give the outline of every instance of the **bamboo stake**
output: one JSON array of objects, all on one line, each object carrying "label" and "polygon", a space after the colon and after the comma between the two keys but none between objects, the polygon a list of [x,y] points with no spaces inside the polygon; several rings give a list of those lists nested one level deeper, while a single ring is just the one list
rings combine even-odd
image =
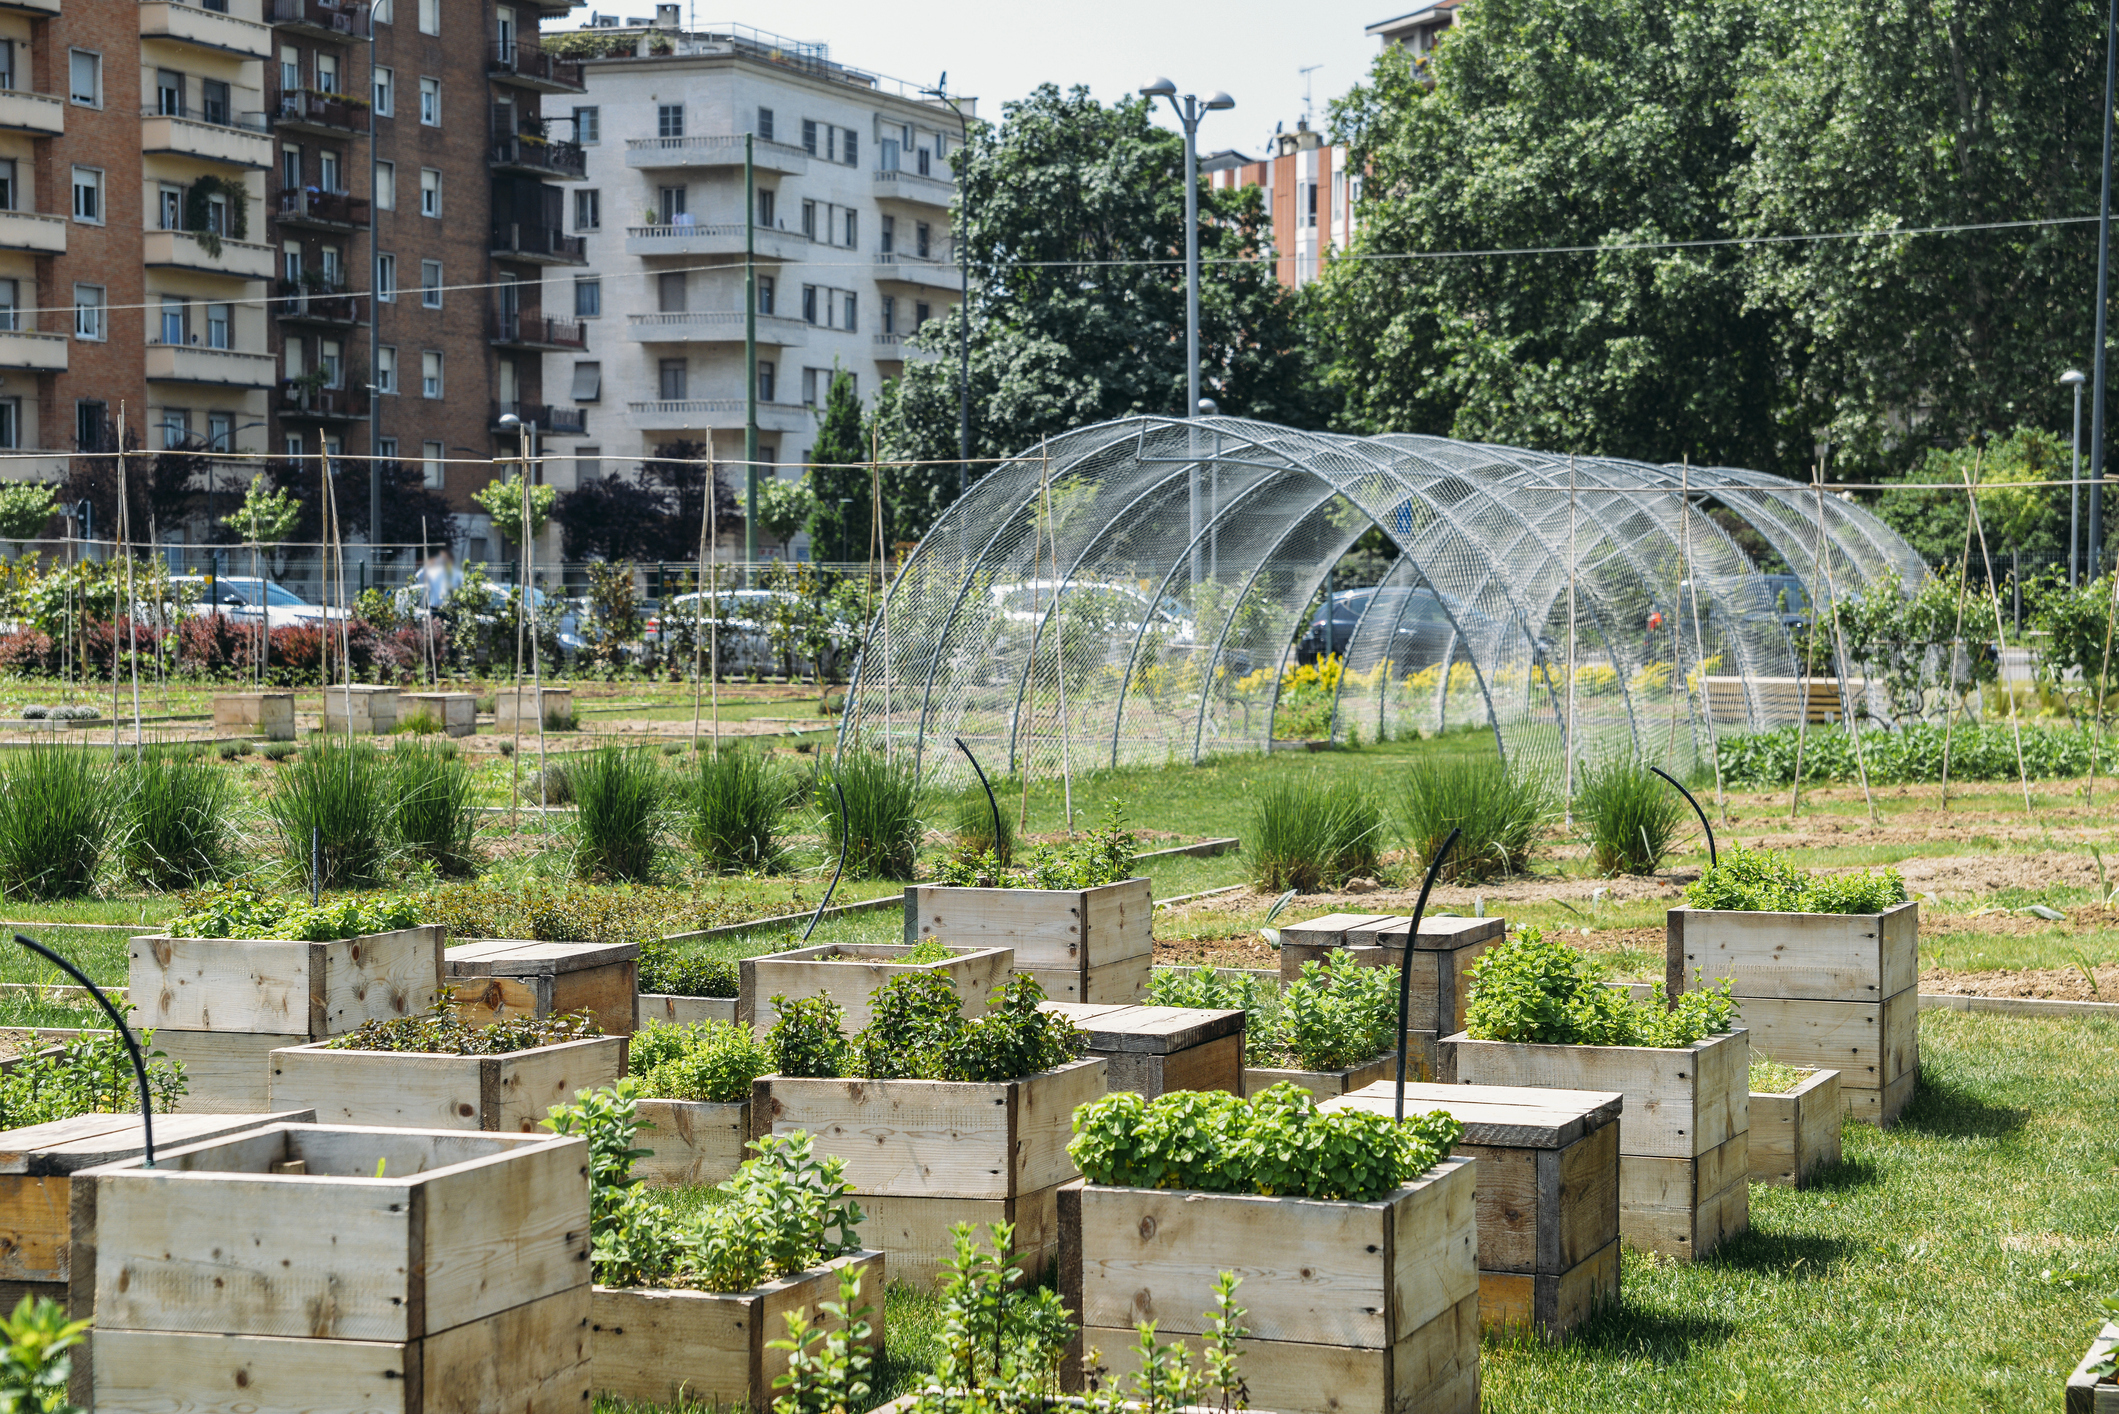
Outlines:
[{"label": "bamboo stake", "polygon": [[[126,404],[121,400],[118,424],[118,474],[117,523],[114,529],[118,538],[116,547],[122,554],[127,502],[127,462],[124,439]],[[112,746],[114,763],[118,758],[120,742],[120,676],[118,624],[114,616],[112,624]],[[128,582],[126,610],[131,608]]]},{"label": "bamboo stake", "polygon": [[[2009,712],[2022,792],[2027,813],[2033,812],[2021,742],[2020,719],[2013,690],[2001,673],[2000,655],[2004,646],[2004,626],[1989,553],[1971,484],[1968,480],[1967,491],[1973,531],[1979,542],[1997,629],[1997,676],[2009,705]],[[1975,456],[1974,480],[1978,478],[1983,467],[1983,448]]]},{"label": "bamboo stake", "polygon": [[[330,568],[335,557],[338,570],[338,588],[341,611],[340,628],[342,656],[344,708],[348,741],[353,737],[353,716],[351,706],[352,666],[350,658],[350,628],[351,606],[343,552],[343,537],[329,457],[319,438],[319,455],[327,497],[328,526],[324,544],[327,616],[329,605]],[[329,622],[327,618],[323,633],[323,651],[320,655],[320,663],[328,664]],[[328,693],[328,671],[326,689]]]},{"label": "bamboo stake", "polygon": [[[1074,834],[1074,824],[1071,791],[1071,720],[1068,710],[1065,684],[1064,627],[1055,636],[1055,666],[1061,727],[1060,734],[1063,780],[1063,795],[1067,833]],[[1055,521],[1050,502],[1048,441],[1044,455],[1045,468],[1042,477],[1042,494],[1055,583],[1055,617],[1058,612],[1058,597],[1062,590]]]},{"label": "bamboo stake", "polygon": [[[1033,728],[1035,721],[1035,667],[1042,626],[1038,573],[1042,554],[1041,538],[1045,530],[1042,521],[1044,503],[1041,484],[1041,498],[1032,505],[1033,534],[1031,564],[1032,608],[1032,637],[1027,674],[1026,704]],[[1020,711],[1017,726],[1017,739],[1027,742],[1021,754],[1022,783],[1018,831],[1028,832],[1027,812],[1032,751],[1034,747],[1034,736],[1023,729]],[[1042,463],[1041,478],[1049,472],[1049,461]]]},{"label": "bamboo stake", "polygon": [[1576,713],[1577,651],[1576,628],[1576,584],[1578,559],[1576,477],[1576,458],[1570,455],[1568,494],[1569,500],[1568,621],[1566,723],[1563,733],[1564,765],[1564,825],[1571,830],[1577,718]]},{"label": "bamboo stake", "polygon": [[885,744],[886,760],[894,760],[895,734],[891,727],[894,714],[893,675],[889,651],[888,616],[889,545],[887,531],[883,520],[880,487],[880,459],[879,428],[871,422],[871,539],[875,549],[876,577],[873,582],[880,591],[880,603],[872,598],[871,605],[877,615],[877,628],[881,652],[885,701]]},{"label": "bamboo stake", "polygon": [[525,448],[518,446],[518,462],[520,485],[520,521],[518,527],[520,554],[518,565],[522,572],[522,582],[518,584],[516,596],[517,643],[513,671],[514,713],[513,749],[509,757],[511,780],[511,832],[519,832],[521,716],[522,661],[524,654],[524,623],[528,600],[527,570],[530,521],[528,487],[529,467]]},{"label": "bamboo stake", "polygon": [[[1866,774],[1865,761],[1853,699],[1850,672],[1851,666],[1846,657],[1839,621],[1837,597],[1830,555],[1825,555],[1822,569],[1830,600],[1831,620],[1835,662],[1840,682],[1841,696],[1860,781],[1872,825],[1881,822]],[[1824,460],[1821,456],[1815,486],[1820,530],[1820,548],[1824,543],[1825,505],[1823,488]]]},{"label": "bamboo stake", "polygon": [[[1960,569],[1960,583],[1948,663],[1946,667],[1946,694],[1954,700],[1956,657],[1962,646],[1963,617],[1969,578],[1969,557],[1973,536],[1972,517],[1968,510],[1967,525]],[[1941,809],[1947,812],[1949,775],[1956,704],[1953,700],[1945,719],[1945,736],[1941,783]],[[1971,499],[1968,489],[1968,506]]]},{"label": "bamboo stake", "polygon": [[2119,614],[2119,565],[2115,565],[2112,597],[2108,603],[2107,630],[2093,716],[2093,728],[2091,736],[2091,766],[2089,782],[2086,791],[2086,805],[2092,801],[2097,770],[2097,754],[2110,667],[2114,616]]},{"label": "bamboo stake", "polygon": [[[547,767],[546,740],[546,714],[543,706],[541,664],[541,645],[534,625],[530,637],[530,649],[539,759],[539,786],[540,830],[548,835],[552,829],[545,775]],[[526,460],[524,470],[523,524],[525,544],[525,603],[534,609],[536,589],[535,580],[535,547],[530,514],[531,501],[530,488],[533,468],[541,463],[541,456],[534,460]],[[521,700],[518,693],[516,717],[519,732]]]},{"label": "bamboo stake", "polygon": [[[1690,522],[1689,513],[1684,523],[1682,547],[1684,573],[1689,592],[1689,611],[1693,620],[1696,656],[1700,661],[1702,707],[1707,729],[1710,757],[1715,771],[1717,806],[1726,823],[1728,816],[1723,772],[1719,761],[1718,734],[1715,728],[1710,687],[1707,682],[1705,642],[1698,615],[1699,593],[1689,555]],[[1689,491],[1689,453],[1683,457],[1683,480]]]},{"label": "bamboo stake", "polygon": [[717,760],[719,745],[718,686],[718,621],[720,605],[718,599],[718,526],[717,481],[710,475],[708,490],[709,545],[710,549],[709,570],[711,583],[710,590],[714,597],[707,623],[709,650],[708,664],[709,692],[711,703],[712,754]]},{"label": "bamboo stake", "polygon": [[[1815,652],[1818,629],[1816,596],[1813,592],[1809,627],[1806,636],[1804,672],[1798,686],[1798,740],[1790,806],[1790,821],[1798,818],[1803,761],[1807,732],[1807,724],[1815,670]],[[1822,577],[1825,552],[1825,525],[1821,510],[1818,519],[1813,565],[1813,586],[1819,585]],[[1821,455],[1818,475],[1821,480],[1823,463]]]},{"label": "bamboo stake", "polygon": [[702,510],[701,534],[697,574],[695,580],[694,649],[694,716],[692,732],[692,748],[695,759],[699,753],[702,701],[704,689],[702,665],[707,553],[715,495],[716,477],[713,449],[710,436],[707,446],[707,470],[705,504]]}]

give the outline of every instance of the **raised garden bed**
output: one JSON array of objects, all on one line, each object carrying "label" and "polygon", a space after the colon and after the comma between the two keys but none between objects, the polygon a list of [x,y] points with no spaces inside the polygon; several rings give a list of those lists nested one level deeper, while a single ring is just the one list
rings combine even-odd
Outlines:
[{"label": "raised garden bed", "polygon": [[474,734],[476,721],[476,697],[469,693],[427,692],[428,693],[401,693],[398,711],[400,720],[424,715],[440,726],[443,733],[450,737],[464,737]]},{"label": "raised garden bed", "polygon": [[2098,1367],[2109,1365],[2119,1347],[2119,1324],[2107,1323],[2066,1383],[2065,1392],[2065,1414],[2119,1414],[2119,1386],[2110,1373],[2097,1374]]},{"label": "raised garden bed", "polygon": [[1751,1131],[1749,1146],[1750,1182],[1776,1186],[1805,1186],[1816,1169],[1841,1160],[1843,1107],[1839,1089],[1840,1077],[1837,1071],[1805,1069],[1793,1089],[1770,1092],[1750,1089],[1748,1102]]},{"label": "raised garden bed", "polygon": [[388,1411],[582,1410],[590,1403],[590,1246],[585,1144],[555,1138],[279,1124],[160,1152],[151,1171],[134,1158],[75,1175],[74,1230],[94,1235],[75,1257],[94,1271],[93,1401],[100,1410],[234,1409],[279,1410],[330,1408]]},{"label": "raised garden bed", "polygon": [[1243,1010],[1048,1002],[1042,1007],[1064,1016],[1088,1037],[1088,1054],[1106,1060],[1108,1089],[1132,1091],[1151,1098],[1176,1090],[1219,1091],[1242,1095],[1245,1076],[1243,1064],[1245,1014]]},{"label": "raised garden bed", "polygon": [[328,688],[323,695],[323,723],[325,732],[376,735],[390,732],[398,718],[399,688],[356,684],[349,689],[344,685]]},{"label": "raised garden bed", "polygon": [[1050,1000],[1087,1003],[1132,1003],[1143,999],[1152,967],[1152,884],[1147,878],[1133,878],[1079,890],[913,885],[905,891],[905,941],[910,945],[933,937],[954,946],[1012,949],[1015,970],[1035,977]]},{"label": "raised garden bed", "polygon": [[[1383,1055],[1347,1068],[1327,1071],[1314,1071],[1267,1067],[1246,1067],[1243,1073],[1243,1094],[1255,1094],[1275,1084],[1294,1084],[1322,1100],[1344,1095],[1385,1079],[1395,1080],[1397,1059],[1395,1055]],[[1409,1069],[1409,1075],[1418,1071]]]},{"label": "raised garden bed", "polygon": [[730,1177],[747,1157],[745,1147],[751,1136],[750,1099],[754,1078],[770,1069],[769,1053],[750,1030],[733,1022],[710,1022],[678,1027],[654,1025],[634,1034],[628,1045],[628,1071],[638,1082],[636,1150],[633,1173],[650,1185],[717,1184]]},{"label": "raised garden bed", "polygon": [[216,693],[211,700],[214,735],[269,740],[293,740],[295,735],[294,695],[290,692]]},{"label": "raised garden bed", "polygon": [[483,1024],[506,1016],[547,1017],[560,1012],[587,1011],[606,1035],[628,1035],[635,1029],[639,1006],[637,992],[639,945],[480,939],[459,943],[445,950],[442,964],[460,1014],[468,1024]]},{"label": "raised garden bed", "polygon": [[945,958],[915,958],[915,946],[886,944],[857,946],[825,945],[742,959],[735,1017],[764,1033],[778,1017],[772,998],[828,997],[841,1007],[848,1030],[865,1028],[870,1018],[869,996],[893,977],[924,971],[945,977],[956,989],[967,1017],[985,1014],[992,991],[1011,976],[1013,953],[1006,947],[953,947]]}]

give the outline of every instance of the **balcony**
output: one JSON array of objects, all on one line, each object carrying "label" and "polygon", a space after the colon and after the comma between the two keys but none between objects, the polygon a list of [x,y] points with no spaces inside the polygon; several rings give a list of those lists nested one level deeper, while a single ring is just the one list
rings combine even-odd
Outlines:
[{"label": "balcony", "polygon": [[0,130],[23,132],[41,136],[63,135],[66,104],[62,98],[16,89],[0,90]]},{"label": "balcony", "polygon": [[63,217],[23,211],[0,211],[0,250],[23,251],[39,254],[64,254],[67,248],[68,221]]},{"label": "balcony", "polygon": [[[745,314],[742,310],[633,314],[628,318],[628,338],[641,343],[744,343],[746,336]],[[757,341],[762,345],[789,347],[805,344],[810,326],[803,321],[770,315],[759,315],[756,320]]]},{"label": "balcony", "polygon": [[350,293],[347,285],[327,286],[303,284],[282,280],[278,284],[278,294],[272,310],[278,318],[308,323],[343,326],[357,325],[362,319],[363,299]]},{"label": "balcony", "polygon": [[0,12],[18,13],[40,18],[54,17],[61,13],[61,0],[0,0]]},{"label": "balcony", "polygon": [[223,237],[216,242],[203,239],[200,233],[176,230],[150,230],[144,233],[144,263],[147,267],[181,269],[247,280],[270,280],[275,270],[275,250],[269,245],[237,241]]},{"label": "balcony", "polygon": [[268,388],[275,382],[275,361],[270,354],[211,348],[197,344],[175,345],[150,340],[145,351],[145,378],[151,382],[157,381],[246,388]]},{"label": "balcony", "polygon": [[[625,255],[651,257],[742,256],[745,250],[746,227],[741,223],[713,224],[662,223],[625,228]],[[799,234],[761,226],[753,231],[755,254],[761,260],[807,260],[813,253],[816,244]]]},{"label": "balcony", "polygon": [[872,194],[878,201],[893,201],[942,210],[949,209],[955,190],[953,181],[901,169],[880,169],[872,173]]},{"label": "balcony", "polygon": [[[742,428],[745,424],[747,406],[742,398],[635,401],[626,404],[630,424],[639,431],[671,431]],[[814,429],[814,419],[809,408],[802,405],[762,401],[757,404],[760,430],[797,433]]]},{"label": "balcony", "polygon": [[370,222],[370,202],[366,199],[352,197],[349,193],[308,189],[281,190],[276,218],[280,224],[336,231],[350,231],[367,227]]},{"label": "balcony", "polygon": [[489,251],[496,258],[534,264],[555,265],[586,265],[585,242],[581,237],[565,235],[560,229],[534,224],[515,222],[495,225],[490,234]]},{"label": "balcony", "polygon": [[[644,170],[741,168],[745,158],[745,136],[740,134],[660,138],[635,138],[626,140],[626,166]],[[752,143],[753,170],[789,174],[802,174],[807,171],[808,155],[804,149],[757,138]]]},{"label": "balcony", "polygon": [[270,0],[268,22],[276,27],[296,29],[319,37],[356,40],[371,37],[370,5],[359,0]]},{"label": "balcony", "polygon": [[962,288],[961,274],[957,266],[953,263],[901,253],[880,253],[873,258],[877,268],[875,278],[881,283],[902,283],[926,289],[960,292]]},{"label": "balcony", "polygon": [[364,376],[351,372],[342,372],[341,377],[342,387],[319,386],[306,379],[282,379],[277,382],[272,410],[281,417],[317,421],[350,421],[367,419],[370,409],[370,396],[364,384]]},{"label": "balcony", "polygon": [[0,369],[46,372],[63,372],[67,370],[69,341],[66,335],[13,329],[0,329]]},{"label": "balcony", "polygon": [[539,44],[519,39],[492,45],[488,53],[487,71],[489,79],[502,84],[542,93],[583,93],[585,86],[582,60],[548,53]]},{"label": "balcony", "polygon": [[559,407],[544,404],[494,402],[488,430],[495,435],[512,435],[516,429],[502,425],[500,418],[512,414],[525,423],[534,422],[540,435],[569,436],[587,436],[587,409]]},{"label": "balcony", "polygon": [[144,153],[168,153],[245,168],[264,169],[272,165],[272,144],[263,113],[250,113],[203,118],[163,111],[159,106],[142,109],[141,141]]},{"label": "balcony", "polygon": [[496,312],[490,342],[498,347],[558,351],[584,351],[587,347],[587,329],[583,323],[539,316]]},{"label": "balcony", "polygon": [[371,112],[369,106],[345,95],[305,89],[275,91],[268,100],[268,112],[273,126],[280,129],[329,136],[366,135],[371,129]]},{"label": "balcony", "polygon": [[578,180],[585,176],[585,150],[577,143],[549,141],[529,134],[497,137],[489,152],[489,166],[496,170],[517,172],[549,179]]},{"label": "balcony", "polygon": [[173,0],[142,0],[140,7],[140,35],[146,39],[162,39],[205,50],[233,54],[244,58],[265,59],[272,55],[271,30],[267,25],[227,13]]}]

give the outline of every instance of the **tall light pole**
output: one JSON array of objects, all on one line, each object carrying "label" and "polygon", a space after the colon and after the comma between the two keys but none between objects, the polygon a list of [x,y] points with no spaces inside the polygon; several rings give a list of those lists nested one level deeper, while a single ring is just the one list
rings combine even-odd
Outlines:
[{"label": "tall light pole", "polygon": [[1202,103],[1194,94],[1179,96],[1173,82],[1160,76],[1138,91],[1150,99],[1160,97],[1169,101],[1180,122],[1184,134],[1187,309],[1187,397],[1184,414],[1188,419],[1198,417],[1201,396],[1199,338],[1200,276],[1198,247],[1197,177],[1197,129],[1204,112],[1234,109],[1234,99],[1219,90]]},{"label": "tall light pole", "polygon": [[[959,266],[961,291],[959,308],[960,342],[960,433],[959,498],[967,492],[970,442],[969,355],[968,328],[968,262],[965,255],[965,228],[968,224],[969,198],[961,174],[957,174],[956,186],[958,201],[952,233],[953,252]],[[946,93],[947,71],[943,71],[937,85],[923,92],[949,108],[960,123],[960,154],[968,147],[968,119],[956,100]]]},{"label": "tall light pole", "polygon": [[2101,485],[2104,467],[2106,380],[2106,335],[2108,303],[2115,82],[2119,84],[2119,0],[2112,0],[2107,20],[2107,60],[2102,142],[2102,165],[2093,364],[2091,475],[2089,494],[2088,560],[2093,571],[2101,559]]},{"label": "tall light pole", "polygon": [[2060,385],[2073,388],[2073,405],[2072,455],[2070,489],[2070,542],[2068,556],[2068,583],[2071,590],[2078,584],[2078,561],[2080,550],[2081,436],[2082,395],[2086,377],[2080,370],[2070,369],[2059,379]]}]

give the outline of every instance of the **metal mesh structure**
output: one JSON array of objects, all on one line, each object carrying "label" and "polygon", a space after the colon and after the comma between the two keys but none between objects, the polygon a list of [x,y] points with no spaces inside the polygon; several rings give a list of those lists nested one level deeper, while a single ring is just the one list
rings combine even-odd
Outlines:
[{"label": "metal mesh structure", "polygon": [[[1910,591],[1926,571],[1905,541],[1858,507],[1804,485],[1746,470],[1657,466],[1409,436],[1346,437],[1217,416],[1193,421],[1140,417],[1070,431],[996,468],[946,512],[912,554],[888,596],[846,700],[841,745],[909,753],[926,778],[954,783],[970,769],[951,741],[961,737],[989,767],[1041,773],[1269,749],[1276,733],[1374,740],[1470,725],[1493,731],[1507,759],[1547,769],[1628,751],[1687,770],[1704,759],[1712,734],[1794,721],[1800,701],[1785,582],[1770,580],[1730,532],[1748,527],[1779,556],[1814,606],[1896,580]],[[1370,527],[1380,527],[1402,552],[1383,582],[1365,594],[1351,636],[1321,670],[1296,671],[1296,643],[1331,570]]]}]

